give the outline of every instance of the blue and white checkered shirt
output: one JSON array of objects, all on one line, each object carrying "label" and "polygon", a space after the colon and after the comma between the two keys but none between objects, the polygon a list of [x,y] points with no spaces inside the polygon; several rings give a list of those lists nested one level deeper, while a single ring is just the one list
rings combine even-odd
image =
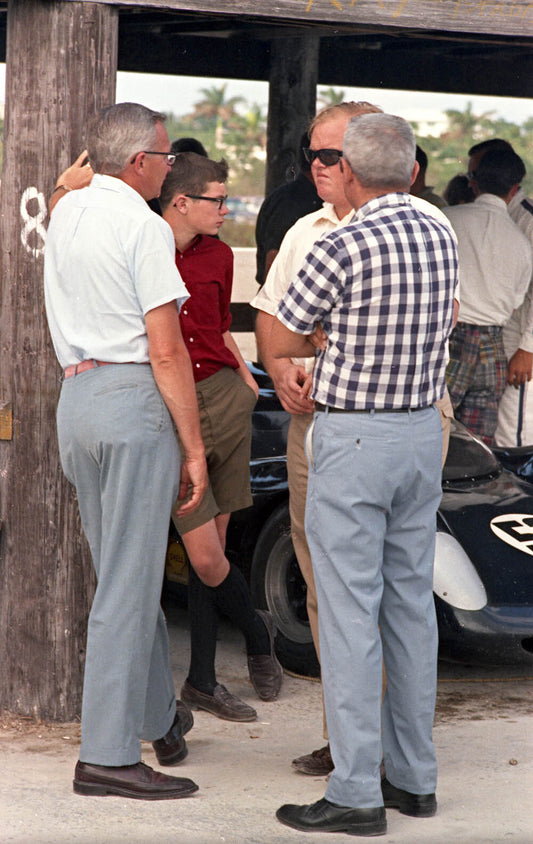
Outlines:
[{"label": "blue and white checkered shirt", "polygon": [[350,225],[336,230],[316,243],[278,307],[277,318],[297,334],[310,334],[320,321],[328,337],[327,350],[318,353],[314,373],[312,397],[321,404],[353,410],[414,408],[429,406],[444,395],[447,342],[452,326],[454,293],[458,277],[457,247],[451,228],[412,207],[408,194],[392,193],[371,200],[359,209]]}]

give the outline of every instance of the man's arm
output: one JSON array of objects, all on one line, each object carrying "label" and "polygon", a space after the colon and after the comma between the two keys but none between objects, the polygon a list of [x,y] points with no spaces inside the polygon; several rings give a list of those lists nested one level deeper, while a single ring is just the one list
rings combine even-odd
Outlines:
[{"label": "man's arm", "polygon": [[175,302],[169,302],[147,312],[145,317],[149,346],[149,355],[155,380],[163,398],[174,421],[185,451],[185,458],[181,471],[179,499],[183,499],[187,493],[188,487],[192,485],[192,494],[190,500],[178,510],[179,514],[190,512],[198,506],[207,487],[207,473],[204,445],[201,434],[196,394],[190,358],[182,337],[177,307]]},{"label": "man's arm", "polygon": [[259,393],[259,387],[248,367],[230,331],[226,331],[223,335],[224,344],[232,353],[240,365],[237,372],[247,385],[252,389],[258,399]]},{"label": "man's arm", "polygon": [[258,310],[255,327],[259,356],[262,362],[273,381],[275,389],[284,409],[290,413],[295,414],[310,413],[313,409],[313,402],[307,397],[308,389],[308,377],[304,367],[293,363],[289,357],[276,358],[273,353],[271,339],[271,331],[273,323],[277,321],[274,316],[262,310]]},{"label": "man's arm", "polygon": [[289,356],[304,357],[315,356],[315,347],[309,339],[310,335],[297,334],[288,328],[275,317],[273,321],[271,333],[271,352],[273,357],[277,359]]},{"label": "man's arm", "polygon": [[[530,298],[526,324],[520,340],[520,346],[512,356],[509,361],[508,366],[508,383],[518,389],[520,384],[529,382],[532,378],[533,362],[533,294]],[[527,301],[527,293],[525,299],[520,308],[525,308]],[[531,261],[530,265],[528,278],[531,279]],[[529,286],[533,285],[533,281],[529,281]]]}]

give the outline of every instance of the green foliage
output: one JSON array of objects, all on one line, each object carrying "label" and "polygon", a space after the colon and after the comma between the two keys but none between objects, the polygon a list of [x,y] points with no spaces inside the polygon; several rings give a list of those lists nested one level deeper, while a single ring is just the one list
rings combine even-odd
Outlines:
[{"label": "green foliage", "polygon": [[437,137],[417,134],[417,141],[427,154],[429,159],[426,183],[434,186],[437,193],[442,193],[450,179],[458,173],[466,173],[467,169],[469,148],[480,141],[498,137],[509,141],[526,166],[527,175],[523,182],[523,188],[528,195],[533,194],[533,118],[529,118],[521,126],[493,116],[493,112],[487,112],[477,115],[472,112],[472,104],[468,103],[464,111],[449,110],[445,112],[447,119],[447,128]]}]

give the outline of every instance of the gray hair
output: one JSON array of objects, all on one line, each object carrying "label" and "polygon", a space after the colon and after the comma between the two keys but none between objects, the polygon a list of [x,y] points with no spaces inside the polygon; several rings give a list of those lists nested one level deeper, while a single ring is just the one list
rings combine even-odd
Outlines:
[{"label": "gray hair", "polygon": [[120,103],[102,109],[89,121],[87,139],[87,145],[89,160],[95,173],[114,176],[123,171],[135,154],[141,151],[152,149],[156,141],[156,123],[165,121],[167,116],[136,103]]},{"label": "gray hair", "polygon": [[351,119],[347,127],[343,143],[343,157],[361,185],[367,188],[392,188],[405,190],[410,187],[415,159],[416,143],[412,127],[403,118],[383,113],[374,113],[357,116]]}]

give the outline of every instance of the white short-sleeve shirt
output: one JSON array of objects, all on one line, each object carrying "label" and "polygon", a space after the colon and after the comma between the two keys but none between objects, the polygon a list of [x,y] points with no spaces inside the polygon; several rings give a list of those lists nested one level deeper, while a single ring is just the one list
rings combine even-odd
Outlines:
[{"label": "white short-sleeve shirt", "polygon": [[148,342],[144,317],[146,312],[174,300],[179,308],[189,295],[175,265],[175,247],[172,232],[167,223],[150,209],[140,194],[121,180],[110,176],[95,175],[89,187],[67,194],[55,207],[47,234],[44,267],[45,301],[49,327],[57,357],[63,368],[90,358],[104,361],[145,363],[149,361]]}]

